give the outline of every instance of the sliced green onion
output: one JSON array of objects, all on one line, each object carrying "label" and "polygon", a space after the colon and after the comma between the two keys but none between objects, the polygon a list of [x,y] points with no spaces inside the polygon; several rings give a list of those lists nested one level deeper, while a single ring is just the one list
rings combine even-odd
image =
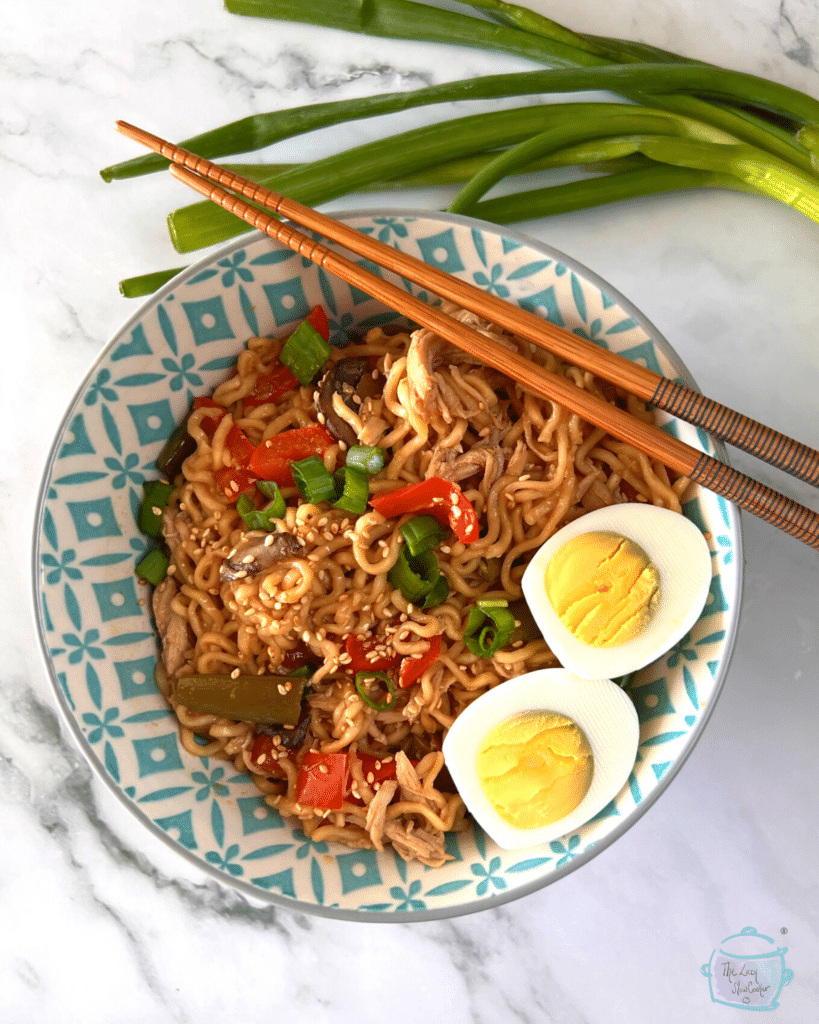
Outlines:
[{"label": "sliced green onion", "polygon": [[257,481],[257,487],[265,497],[271,499],[269,504],[265,506],[265,509],[272,518],[283,518],[286,512],[286,503],[278,484],[273,481]]},{"label": "sliced green onion", "polygon": [[437,607],[445,601],[449,594],[449,583],[445,575],[441,574],[430,592],[428,593],[421,606],[424,610],[428,610]]},{"label": "sliced green onion", "polygon": [[297,328],[284,345],[279,358],[281,363],[289,369],[302,385],[306,386],[310,384],[327,361],[332,351],[331,347],[311,323],[305,319]]},{"label": "sliced green onion", "polygon": [[174,489],[174,485],[155,480],[143,482],[143,499],[139,513],[139,527],[142,533],[154,537],[160,536],[162,532],[162,510],[167,507],[170,496]]},{"label": "sliced green onion", "polygon": [[405,541],[406,546],[411,556],[417,556],[438,546],[446,538],[447,533],[434,517],[429,515],[415,517],[401,525],[399,529]]},{"label": "sliced green onion", "polygon": [[[396,693],[395,686],[391,678],[384,672],[362,670],[356,674],[354,683],[356,690],[363,701],[370,707],[376,710],[381,711],[390,709],[396,703]],[[378,680],[383,683],[389,692],[390,698],[387,702],[375,702],[363,689],[365,680]]]},{"label": "sliced green onion", "polygon": [[349,448],[346,454],[345,464],[347,468],[359,470],[370,476],[375,475],[383,470],[385,463],[385,451],[382,447],[356,445]]},{"label": "sliced green onion", "polygon": [[274,519],[281,519],[285,511],[285,505],[283,497],[279,492],[279,500],[275,499],[260,509],[256,509],[251,499],[245,494],[241,495],[236,504],[237,511],[243,520],[248,530],[254,530],[270,532],[275,529]]},{"label": "sliced green onion", "polygon": [[318,456],[314,455],[302,460],[293,462],[290,466],[294,481],[302,497],[312,503],[316,504],[326,501],[334,501],[336,497],[336,486],[333,477]]},{"label": "sliced green onion", "polygon": [[509,642],[515,629],[515,618],[504,599],[481,599],[470,611],[463,641],[472,654],[482,658],[489,658]]},{"label": "sliced green onion", "polygon": [[369,493],[369,479],[366,472],[346,466],[337,475],[341,482],[339,498],[333,503],[335,508],[354,514],[361,514],[366,510]]},{"label": "sliced green onion", "polygon": [[388,574],[389,583],[401,593],[411,603],[418,604],[432,592],[438,582],[440,574],[437,560],[432,551],[426,551],[417,556],[413,556],[408,553],[405,546],[402,546],[398,559]]},{"label": "sliced green onion", "polygon": [[157,547],[147,553],[136,566],[136,573],[139,577],[156,586],[166,577],[169,561],[168,555]]},{"label": "sliced green onion", "polygon": [[186,268],[184,266],[166,270],[153,272],[122,280],[119,284],[120,292],[125,298],[135,298],[151,294]]}]

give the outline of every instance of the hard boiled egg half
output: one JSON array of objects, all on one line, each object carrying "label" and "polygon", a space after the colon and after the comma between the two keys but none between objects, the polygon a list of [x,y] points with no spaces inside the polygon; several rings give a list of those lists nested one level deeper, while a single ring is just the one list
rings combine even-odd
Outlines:
[{"label": "hard boiled egg half", "polygon": [[578,828],[602,810],[624,786],[634,764],[639,740],[639,723],[634,705],[624,691],[608,679],[581,679],[564,669],[540,669],[509,680],[484,693],[457,716],[443,743],[446,765],[467,808],[486,833],[503,849],[515,849],[542,844]]},{"label": "hard boiled egg half", "polygon": [[676,644],[698,620],[707,598],[712,578],[711,556],[706,540],[695,524],[676,512],[653,505],[629,503],[605,507],[586,514],[557,531],[535,554],[521,579],[525,599],[544,638],[563,667],[585,679],[617,678],[648,665]]}]

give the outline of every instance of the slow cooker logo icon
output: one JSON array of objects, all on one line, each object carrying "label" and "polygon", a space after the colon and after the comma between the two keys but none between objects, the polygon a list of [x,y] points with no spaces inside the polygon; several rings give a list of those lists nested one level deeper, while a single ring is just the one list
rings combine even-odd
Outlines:
[{"label": "slow cooker logo icon", "polygon": [[790,983],[794,972],[785,966],[784,956],[788,947],[780,947],[774,939],[760,933],[753,927],[744,927],[740,933],[726,937],[712,953],[709,962],[701,967],[702,974],[708,978],[712,1002],[748,1010],[772,1010],[778,1007],[778,998],[782,988]]}]

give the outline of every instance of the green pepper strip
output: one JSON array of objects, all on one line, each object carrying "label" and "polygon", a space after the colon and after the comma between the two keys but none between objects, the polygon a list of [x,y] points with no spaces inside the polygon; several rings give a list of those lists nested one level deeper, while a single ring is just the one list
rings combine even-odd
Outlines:
[{"label": "green pepper strip", "polygon": [[309,321],[303,320],[283,346],[279,360],[299,381],[304,387],[310,384],[330,357],[332,348]]},{"label": "green pepper strip", "polygon": [[[396,690],[392,679],[384,672],[362,670],[356,674],[354,682],[356,690],[363,701],[370,707],[379,711],[389,710],[396,703]],[[364,690],[363,685],[365,680],[375,680],[383,682],[389,692],[390,698],[388,702],[375,702]]]},{"label": "green pepper strip", "polygon": [[139,527],[142,533],[156,538],[162,534],[162,510],[166,508],[175,485],[156,480],[143,482],[143,500],[140,507],[139,516]]},{"label": "green pepper strip", "polygon": [[154,586],[158,585],[166,576],[170,561],[168,555],[159,549],[152,549],[138,563],[135,570],[138,576]]},{"label": "green pepper strip", "polygon": [[[483,600],[470,610],[464,635],[464,642],[470,652],[478,657],[490,658],[510,640],[515,628],[515,620],[505,601],[498,603],[493,600]],[[487,618],[491,624],[485,625]]]},{"label": "green pepper strip", "polygon": [[176,684],[176,696],[180,704],[191,709],[232,719],[260,724],[296,725],[300,719],[302,697],[306,680],[301,676],[247,675],[194,674],[180,677]]}]

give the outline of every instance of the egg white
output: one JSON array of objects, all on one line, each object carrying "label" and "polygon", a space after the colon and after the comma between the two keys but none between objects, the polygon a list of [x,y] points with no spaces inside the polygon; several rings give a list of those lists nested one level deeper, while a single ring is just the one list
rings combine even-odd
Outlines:
[{"label": "egg white", "polygon": [[[445,762],[459,793],[478,824],[502,849],[517,849],[546,843],[577,829],[592,818],[618,794],[626,782],[635,762],[639,738],[639,722],[633,703],[622,689],[608,679],[581,679],[562,668],[536,670],[502,683],[475,700],[456,718],[443,743]],[[476,762],[479,747],[492,728],[519,713],[542,710],[557,712],[573,720],[586,735],[593,753],[593,774],[589,791],[575,810],[553,823],[535,829],[520,829],[503,820],[487,797],[478,778]]]},{"label": "egg white", "polygon": [[[534,555],[521,579],[525,599],[547,643],[562,665],[580,677],[589,679],[612,678],[625,675],[648,665],[671,648],[687,633],[698,619],[707,599],[712,577],[711,555],[706,540],[696,525],[678,513],[657,506],[628,503],[605,507],[586,514],[559,530]],[[562,622],[549,601],[545,588],[546,567],[556,551],[575,536],[596,531],[613,531],[633,540],[643,549],[660,573],[660,599],[656,611],[644,630],[632,639],[616,647],[595,648],[577,639]]]}]

